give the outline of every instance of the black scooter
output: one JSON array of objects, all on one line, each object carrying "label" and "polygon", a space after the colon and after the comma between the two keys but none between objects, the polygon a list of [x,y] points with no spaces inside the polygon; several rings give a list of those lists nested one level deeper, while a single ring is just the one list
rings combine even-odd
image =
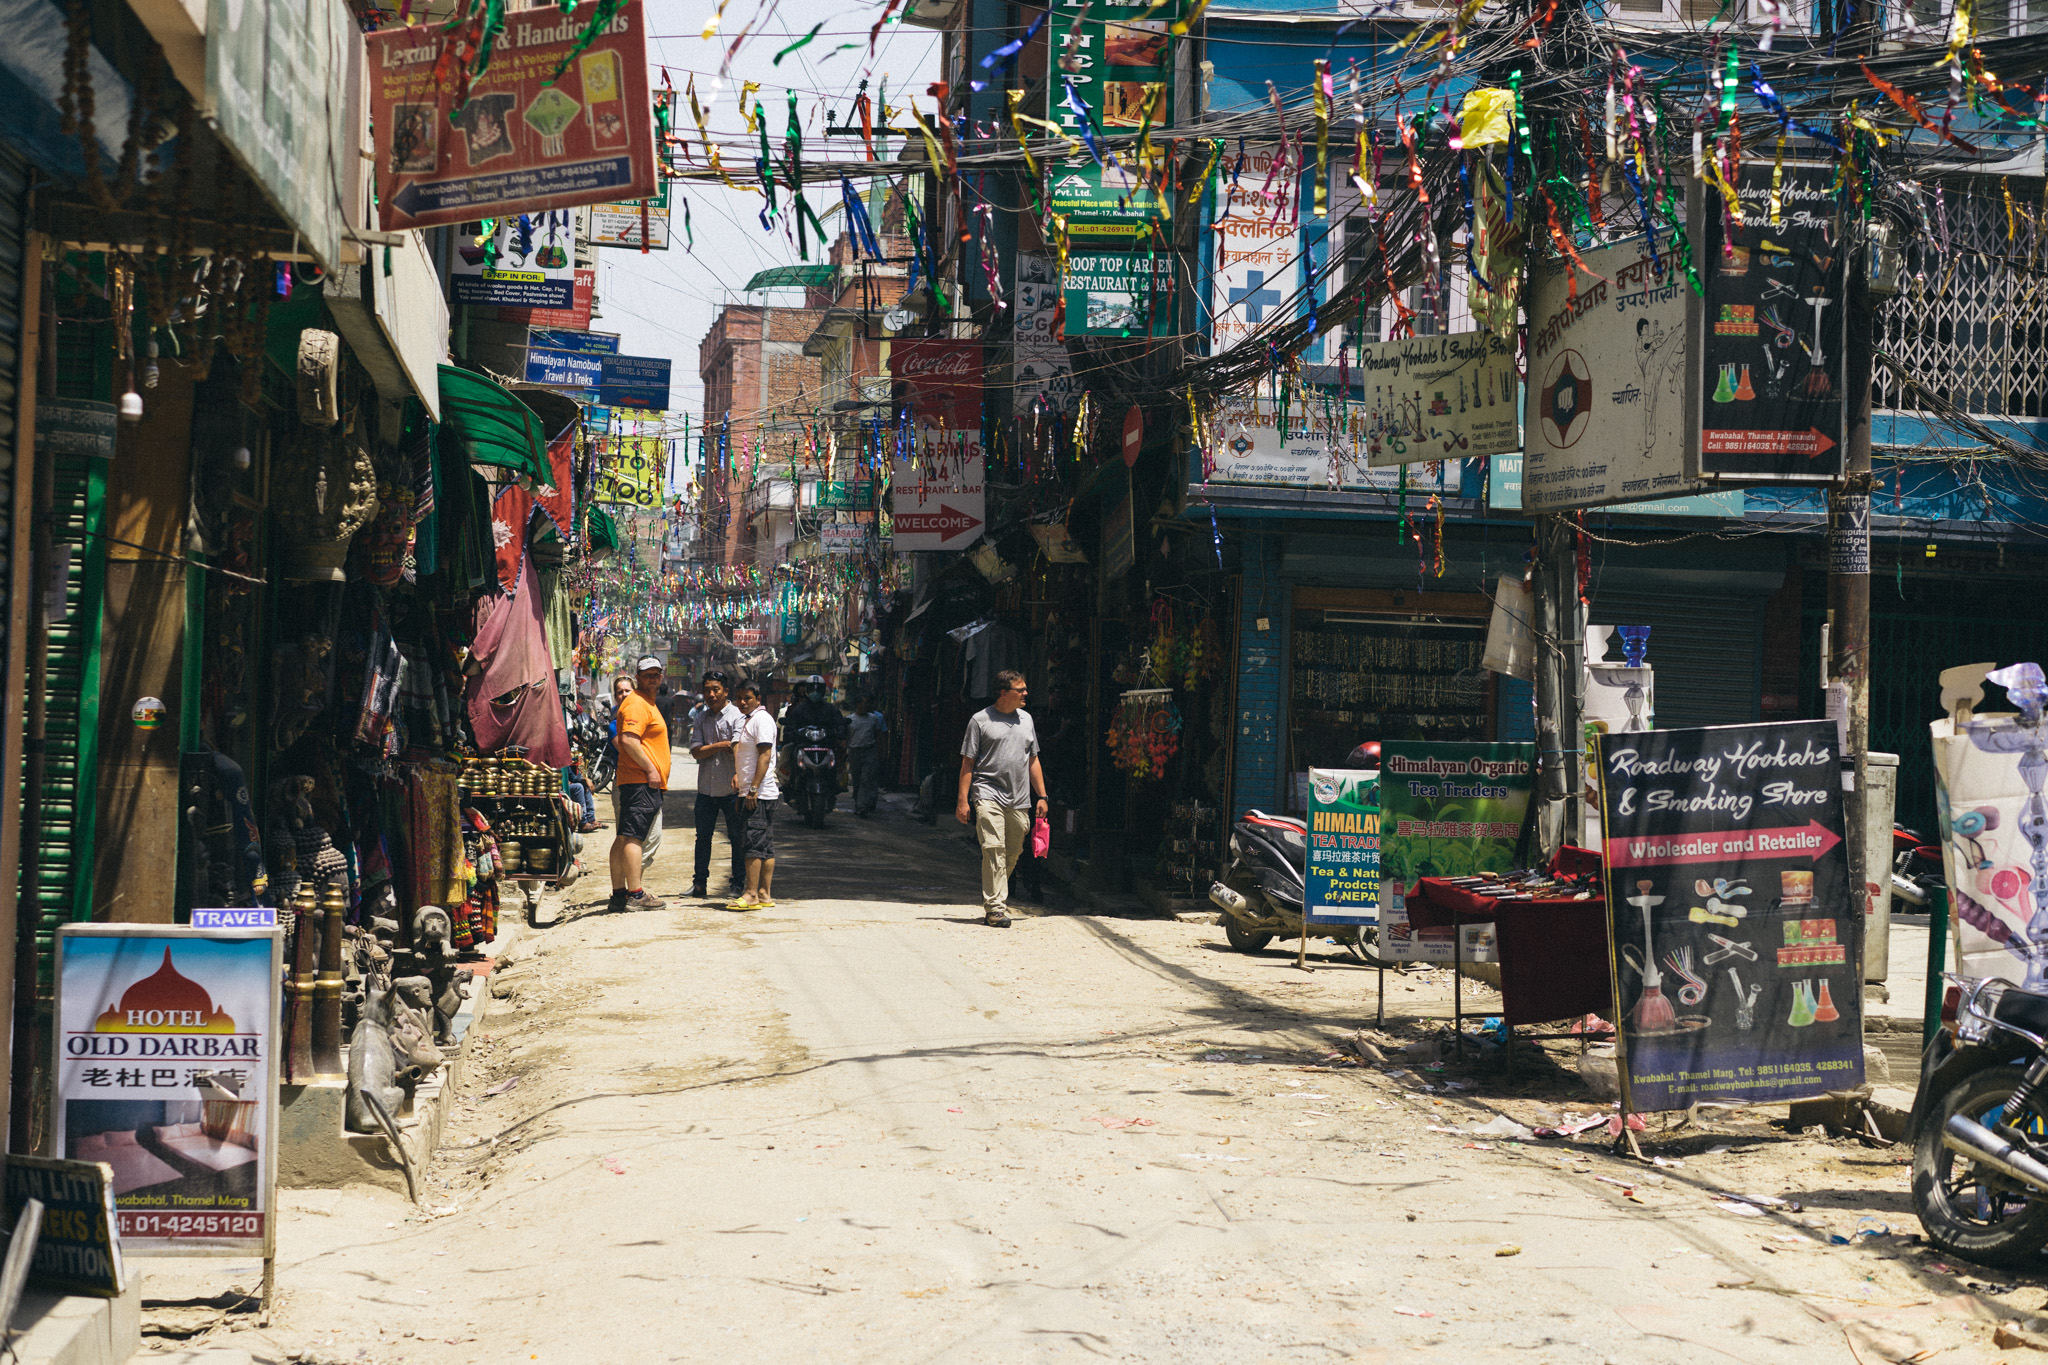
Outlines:
[{"label": "black scooter", "polygon": [[1992,1267],[2036,1265],[2048,1238],[2048,993],[2028,990],[1999,978],[1976,979],[1949,974],[1954,1026],[1938,1031],[1923,1054],[1921,1083],[1908,1130],[1913,1144],[1912,1201],[1928,1240],[1947,1253]]},{"label": "black scooter", "polygon": [[827,813],[835,808],[839,788],[836,752],[825,729],[813,726],[801,728],[798,733],[802,742],[794,752],[793,793],[798,811],[810,828],[823,828]]},{"label": "black scooter", "polygon": [[[1222,879],[1210,887],[1209,900],[1222,912],[1220,919],[1230,945],[1241,953],[1259,953],[1276,937],[1291,939],[1305,936],[1304,906],[1308,847],[1305,821],[1251,809],[1234,824],[1228,843],[1233,858]],[[1318,926],[1307,926],[1307,937],[1326,937],[1344,945],[1370,966],[1398,966],[1380,961],[1365,946],[1365,932],[1354,926]]]}]

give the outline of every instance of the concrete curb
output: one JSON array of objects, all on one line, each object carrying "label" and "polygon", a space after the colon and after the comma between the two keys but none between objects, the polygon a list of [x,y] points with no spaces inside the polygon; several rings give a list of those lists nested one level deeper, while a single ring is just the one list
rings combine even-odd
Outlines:
[{"label": "concrete curb", "polygon": [[58,1295],[31,1289],[24,1294],[10,1325],[14,1333],[11,1357],[21,1365],[120,1365],[141,1349],[140,1276],[132,1262],[127,1267],[126,1293],[114,1299]]}]

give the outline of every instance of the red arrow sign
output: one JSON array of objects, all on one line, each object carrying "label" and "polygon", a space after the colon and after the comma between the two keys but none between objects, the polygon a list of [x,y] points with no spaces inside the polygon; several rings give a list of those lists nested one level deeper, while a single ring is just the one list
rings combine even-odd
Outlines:
[{"label": "red arrow sign", "polygon": [[1810,820],[1804,827],[1784,827],[1637,838],[1609,838],[1606,842],[1610,866],[1618,867],[1806,857],[1813,862],[1841,842],[1840,837]]},{"label": "red arrow sign", "polygon": [[940,511],[936,513],[898,513],[893,519],[895,531],[907,534],[939,533],[941,544],[982,525],[982,520],[942,502]]},{"label": "red arrow sign", "polygon": [[1803,432],[1727,430],[1702,430],[1702,452],[1708,454],[1780,455],[1793,454],[1814,458],[1833,448],[1837,443],[1815,427]]}]

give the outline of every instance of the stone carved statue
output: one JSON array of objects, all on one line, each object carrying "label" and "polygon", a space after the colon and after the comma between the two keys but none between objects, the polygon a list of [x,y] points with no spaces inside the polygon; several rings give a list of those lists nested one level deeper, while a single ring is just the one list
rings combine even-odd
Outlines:
[{"label": "stone carved statue", "polygon": [[413,953],[418,968],[431,981],[436,1042],[445,1046],[455,1044],[452,1022],[464,999],[457,985],[462,974],[454,959],[452,917],[442,908],[429,905],[415,911],[413,929]]},{"label": "stone carved statue", "polygon": [[373,1097],[394,1126],[406,1093],[398,1080],[398,1055],[391,1035],[393,992],[372,982],[350,1041],[348,1072],[347,1126],[352,1132],[373,1133],[386,1131],[368,1097]]}]

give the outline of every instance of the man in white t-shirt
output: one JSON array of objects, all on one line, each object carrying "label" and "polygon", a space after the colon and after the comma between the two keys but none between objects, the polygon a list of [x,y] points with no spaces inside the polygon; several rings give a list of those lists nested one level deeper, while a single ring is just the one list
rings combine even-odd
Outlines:
[{"label": "man in white t-shirt", "polygon": [[743,725],[733,741],[735,772],[733,781],[737,809],[735,813],[739,850],[745,860],[746,886],[744,893],[726,906],[733,911],[773,908],[772,881],[774,866],[772,823],[779,792],[775,771],[776,723],[772,714],[763,706],[757,685],[743,681],[735,690],[732,698],[744,716]]}]

